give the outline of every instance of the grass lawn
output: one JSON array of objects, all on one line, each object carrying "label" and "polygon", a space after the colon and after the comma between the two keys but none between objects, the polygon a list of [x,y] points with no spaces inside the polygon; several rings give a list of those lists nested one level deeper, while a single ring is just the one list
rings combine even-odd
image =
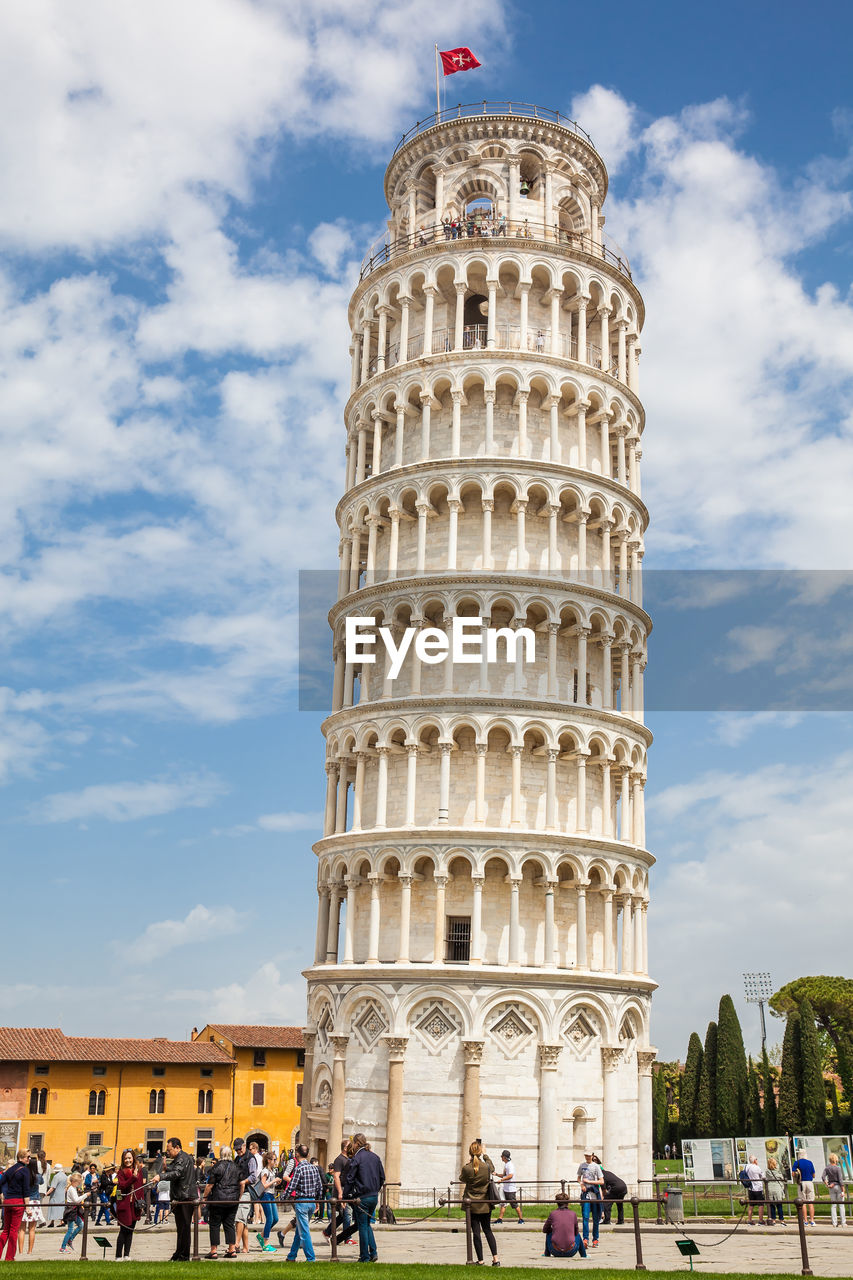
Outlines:
[{"label": "grass lawn", "polygon": [[[455,1265],[437,1264],[379,1264],[374,1265],[370,1273],[374,1280],[395,1280],[401,1269],[407,1270],[407,1280],[452,1280],[457,1280],[464,1263]],[[199,1265],[192,1263],[183,1264],[164,1262],[134,1262],[129,1276],[144,1280],[148,1277],[198,1277]],[[26,1275],[34,1280],[55,1280],[58,1269],[56,1261],[26,1263]],[[63,1262],[60,1273],[69,1280],[78,1280],[91,1276],[93,1262]],[[254,1262],[250,1264],[251,1276],[280,1277],[283,1269],[280,1262]],[[542,1280],[543,1270],[539,1268],[503,1267],[501,1271],[516,1280]],[[594,1273],[597,1280],[624,1280],[630,1272],[623,1269],[601,1269],[596,1267]],[[644,1273],[646,1280],[659,1280],[687,1270],[686,1265],[682,1264],[669,1271],[650,1270]],[[115,1276],[116,1262],[94,1262],[100,1276],[106,1271]],[[351,1273],[352,1263],[333,1264],[329,1261],[321,1263],[328,1270],[333,1267]],[[764,1275],[761,1280],[790,1280],[790,1272]],[[728,1280],[753,1280],[745,1273],[728,1273]],[[123,1263],[119,1274],[129,1275]],[[226,1270],[235,1270],[228,1264],[222,1264]],[[234,1267],[245,1265],[238,1263]]]}]

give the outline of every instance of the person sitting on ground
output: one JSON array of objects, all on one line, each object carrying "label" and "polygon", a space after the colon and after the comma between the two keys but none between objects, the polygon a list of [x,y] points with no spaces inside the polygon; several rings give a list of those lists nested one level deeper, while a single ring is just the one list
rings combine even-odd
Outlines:
[{"label": "person sitting on ground", "polygon": [[569,1206],[569,1197],[563,1191],[555,1196],[556,1209],[550,1213],[544,1224],[542,1229],[545,1234],[545,1248],[543,1257],[573,1257],[578,1252],[582,1258],[586,1258],[587,1252],[579,1230],[577,1215]]},{"label": "person sitting on ground", "polygon": [[494,1169],[493,1163],[483,1150],[482,1143],[478,1139],[469,1146],[470,1161],[460,1171],[460,1181],[463,1185],[463,1201],[469,1202],[470,1218],[474,1250],[479,1264],[483,1262],[483,1252],[481,1234],[484,1234],[492,1254],[492,1266],[499,1266],[496,1241],[491,1227],[491,1214],[493,1206],[490,1193]]}]

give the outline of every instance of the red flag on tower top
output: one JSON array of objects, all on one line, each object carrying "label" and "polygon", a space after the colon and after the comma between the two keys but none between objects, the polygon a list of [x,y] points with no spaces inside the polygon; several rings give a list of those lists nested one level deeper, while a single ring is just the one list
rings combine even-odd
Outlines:
[{"label": "red flag on tower top", "polygon": [[444,75],[448,76],[457,72],[479,67],[482,65],[467,46],[447,51],[439,51]]}]

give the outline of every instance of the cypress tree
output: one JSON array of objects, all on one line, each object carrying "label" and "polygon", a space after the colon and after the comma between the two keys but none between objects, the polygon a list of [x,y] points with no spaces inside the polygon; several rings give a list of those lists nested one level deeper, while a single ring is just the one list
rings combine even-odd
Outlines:
[{"label": "cypress tree", "polygon": [[806,1134],[822,1134],[826,1127],[826,1094],[824,1085],[821,1053],[812,1006],[806,999],[799,1003],[799,1035],[802,1090],[801,1099],[801,1116]]},{"label": "cypress tree", "polygon": [[694,1136],[697,1099],[703,1055],[702,1042],[696,1032],[690,1035],[684,1071],[681,1077],[679,1103],[680,1138]]},{"label": "cypress tree", "polygon": [[718,1031],[717,1024],[713,1021],[708,1024],[702,1058],[694,1121],[695,1133],[697,1137],[711,1137],[716,1135],[717,1129],[716,1102],[716,1076]]},{"label": "cypress tree", "polygon": [[654,1070],[652,1091],[653,1113],[653,1140],[656,1151],[662,1154],[665,1145],[668,1140],[669,1120],[666,1085],[662,1069]]},{"label": "cypress tree", "polygon": [[746,1136],[757,1137],[762,1135],[764,1131],[764,1124],[761,1105],[758,1072],[750,1056],[748,1063],[747,1116]]},{"label": "cypress tree", "polygon": [[795,1009],[788,1014],[783,1041],[777,1116],[778,1126],[782,1132],[791,1135],[802,1131],[801,1099],[802,1095],[802,1077],[800,1051],[800,1012]]},{"label": "cypress tree", "polygon": [[724,994],[719,1004],[716,1076],[716,1116],[719,1137],[746,1134],[747,1089],[748,1085],[746,1057],[741,1029],[732,998]]},{"label": "cypress tree", "polygon": [[769,1059],[765,1048],[762,1052],[762,1084],[764,1100],[763,1110],[764,1130],[765,1136],[775,1136],[778,1126],[775,1089]]}]

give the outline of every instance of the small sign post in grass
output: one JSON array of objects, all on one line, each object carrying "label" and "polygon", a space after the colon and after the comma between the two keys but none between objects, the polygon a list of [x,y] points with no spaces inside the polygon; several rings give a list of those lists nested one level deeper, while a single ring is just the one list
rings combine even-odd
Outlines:
[{"label": "small sign post in grass", "polygon": [[106,1251],[113,1248],[112,1241],[108,1238],[103,1236],[99,1237],[95,1236],[93,1239],[96,1246],[101,1247],[103,1251],[102,1256],[102,1260],[105,1260]]},{"label": "small sign post in grass", "polygon": [[693,1257],[698,1256],[700,1251],[694,1240],[690,1239],[686,1239],[676,1241],[677,1247],[682,1256],[687,1256],[689,1260],[689,1270],[693,1272]]}]

